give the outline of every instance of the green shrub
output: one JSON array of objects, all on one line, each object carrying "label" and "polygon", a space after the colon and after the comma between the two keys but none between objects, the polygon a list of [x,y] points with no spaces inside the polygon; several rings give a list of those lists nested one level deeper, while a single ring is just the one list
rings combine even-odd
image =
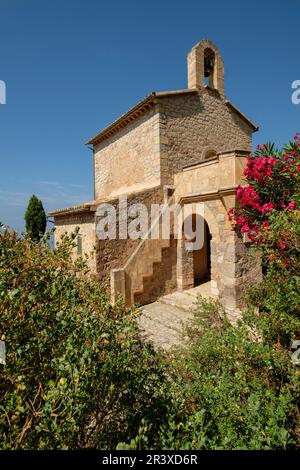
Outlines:
[{"label": "green shrub", "polygon": [[[200,299],[195,313],[193,322],[187,331],[186,346],[174,352],[172,357],[167,359],[172,383],[173,409],[167,425],[162,425],[160,433],[153,447],[168,449],[251,449],[249,450],[294,448],[299,438],[298,406],[300,385],[299,372],[291,363],[289,353],[284,349],[277,349],[266,343],[255,340],[255,333],[242,321],[236,328],[228,322],[220,304]],[[138,444],[147,446],[152,445],[141,428],[136,440],[131,442],[131,448]]]},{"label": "green shrub", "polygon": [[46,243],[33,243],[28,237],[21,241],[15,233],[7,231],[0,233],[0,338],[6,342],[7,352],[6,366],[0,365],[0,449],[71,449],[91,447],[112,449],[121,441],[136,435],[143,418],[152,422],[152,432],[156,433],[166,413],[167,395],[163,370],[151,349],[138,342],[134,310],[127,310],[120,304],[114,308],[110,306],[105,286],[88,273],[83,260],[72,263],[70,253],[73,241],[66,238],[53,254]]},{"label": "green shrub", "polygon": [[284,276],[283,267],[273,263],[262,283],[248,295],[249,309],[235,327],[230,324],[220,303],[199,299],[193,320],[185,332],[185,345],[160,358],[149,345],[142,345],[138,339],[135,309],[125,309],[121,302],[114,309],[109,304],[106,286],[89,274],[83,259],[73,262],[70,255],[73,241],[65,237],[53,254],[47,244],[18,239],[17,234],[7,231],[0,233],[0,338],[7,343],[7,364],[0,367],[0,449],[64,449],[91,448],[114,449],[279,449],[298,448],[300,440],[299,411],[300,369],[292,364],[288,347],[298,328],[299,280],[296,270],[289,268],[289,275]]},{"label": "green shrub", "polygon": [[265,342],[278,345],[289,349],[293,340],[300,338],[300,276],[286,271],[282,269],[272,269],[268,270],[261,284],[251,289],[247,295],[247,301],[249,308],[247,319],[250,324],[259,329]]}]

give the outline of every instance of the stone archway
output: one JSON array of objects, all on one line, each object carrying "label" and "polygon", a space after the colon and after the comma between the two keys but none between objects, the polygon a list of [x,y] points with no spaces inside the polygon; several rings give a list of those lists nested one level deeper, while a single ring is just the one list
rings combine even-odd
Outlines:
[{"label": "stone archway", "polygon": [[200,203],[203,209],[199,211],[199,207],[194,204],[189,204],[189,214],[183,218],[184,209],[182,212],[181,217],[182,236],[179,238],[177,248],[177,285],[179,290],[185,290],[214,279],[214,275],[216,271],[213,260],[212,253],[212,247],[218,239],[218,226],[213,215],[208,207],[206,203]]}]

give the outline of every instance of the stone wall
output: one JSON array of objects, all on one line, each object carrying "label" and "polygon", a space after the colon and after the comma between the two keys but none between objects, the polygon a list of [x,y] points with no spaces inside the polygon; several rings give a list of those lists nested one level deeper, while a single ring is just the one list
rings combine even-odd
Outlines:
[{"label": "stone wall", "polygon": [[160,184],[173,184],[173,175],[185,167],[202,161],[206,150],[211,149],[220,152],[231,149],[240,149],[251,151],[251,141],[253,128],[226,104],[225,99],[216,91],[206,88],[194,93],[181,93],[163,96],[159,96],[157,104],[143,115],[139,117],[112,136],[94,146],[95,199],[113,197],[119,194],[138,191],[156,186]]},{"label": "stone wall", "polygon": [[[95,249],[96,245],[95,224],[94,212],[80,212],[78,213],[71,213],[55,217],[55,244],[58,244],[63,234],[70,234],[74,232],[76,228],[79,228],[79,234],[81,235],[82,245],[82,256],[87,258],[88,265],[91,271],[94,273],[96,272],[96,260]],[[73,253],[74,260],[78,255],[77,248],[74,248]]]},{"label": "stone wall", "polygon": [[113,136],[94,146],[95,196],[96,200],[125,193],[137,191],[154,187],[160,184],[159,130],[159,117],[157,105],[135,120]]},{"label": "stone wall", "polygon": [[[120,239],[118,238],[114,240],[105,239],[107,240],[97,240],[97,271],[101,277],[109,275],[110,270],[123,267],[125,263],[140,242],[140,240],[133,240],[129,238],[125,239]],[[136,193],[131,194],[127,194],[127,201],[128,207],[133,204],[143,203],[147,207],[149,215],[151,214],[150,208],[151,204],[163,204],[163,187],[156,187],[151,189]],[[115,207],[117,218],[117,235],[119,232],[119,226],[120,222],[119,211],[119,198],[115,198],[107,201]],[[150,220],[149,222],[149,228],[150,226]]]},{"label": "stone wall", "polygon": [[233,149],[240,149],[251,151],[251,141],[253,129],[233,111],[228,107],[217,92],[206,89],[198,94],[192,93],[160,98],[159,107],[161,114],[160,118],[162,183],[171,184],[173,175],[187,166],[200,162],[206,149],[214,149],[217,153]]}]

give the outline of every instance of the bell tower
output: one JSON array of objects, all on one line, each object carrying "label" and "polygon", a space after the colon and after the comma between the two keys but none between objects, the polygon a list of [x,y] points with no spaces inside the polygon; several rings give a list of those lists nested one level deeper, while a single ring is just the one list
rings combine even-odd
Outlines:
[{"label": "bell tower", "polygon": [[188,71],[188,88],[201,88],[207,85],[212,88],[217,90],[222,95],[224,95],[224,62],[216,46],[209,40],[205,39],[194,46],[189,53],[187,57]]}]

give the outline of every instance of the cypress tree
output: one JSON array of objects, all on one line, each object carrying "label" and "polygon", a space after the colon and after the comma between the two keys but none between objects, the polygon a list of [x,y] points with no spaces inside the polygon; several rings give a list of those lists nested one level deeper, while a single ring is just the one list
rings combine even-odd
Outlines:
[{"label": "cypress tree", "polygon": [[43,206],[42,202],[34,195],[32,195],[29,201],[27,209],[25,213],[26,231],[29,235],[34,241],[39,241],[45,232],[46,226],[46,215]]}]

